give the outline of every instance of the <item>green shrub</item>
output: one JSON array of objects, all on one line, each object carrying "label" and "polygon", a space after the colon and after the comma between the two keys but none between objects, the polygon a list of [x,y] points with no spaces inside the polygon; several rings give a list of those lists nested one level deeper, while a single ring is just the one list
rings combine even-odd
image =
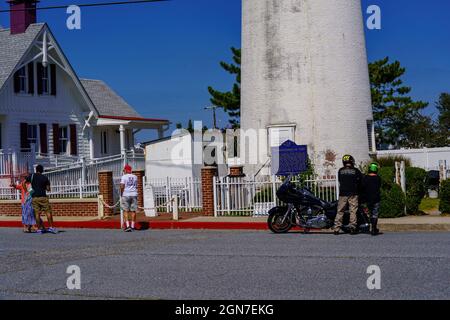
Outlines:
[{"label": "green shrub", "polygon": [[400,155],[390,155],[388,156],[376,157],[375,156],[373,161],[377,162],[381,167],[395,167],[395,163],[404,161],[407,168],[411,166],[411,160],[408,158],[404,156]]},{"label": "green shrub", "polygon": [[380,216],[382,218],[394,218],[404,216],[405,196],[400,186],[399,186],[394,183],[392,183],[389,188],[386,184],[382,189],[381,193]]},{"label": "green shrub", "polygon": [[439,211],[444,214],[450,214],[450,179],[447,179],[441,183],[440,191],[439,196],[440,194],[440,202]]},{"label": "green shrub", "polygon": [[395,182],[395,168],[393,167],[381,167],[379,170],[379,175],[382,181],[382,188],[389,187]]},{"label": "green shrub", "polygon": [[379,173],[379,175],[382,181],[381,195],[380,214],[380,218],[391,218],[400,217],[404,215],[405,202],[405,195],[402,190],[401,187],[395,184],[395,171],[394,167],[381,167]]},{"label": "green shrub", "polygon": [[422,200],[425,197],[427,190],[425,183],[426,176],[427,174],[425,170],[420,168],[410,167],[406,169],[406,210],[407,214],[414,215],[419,213],[419,207]]}]

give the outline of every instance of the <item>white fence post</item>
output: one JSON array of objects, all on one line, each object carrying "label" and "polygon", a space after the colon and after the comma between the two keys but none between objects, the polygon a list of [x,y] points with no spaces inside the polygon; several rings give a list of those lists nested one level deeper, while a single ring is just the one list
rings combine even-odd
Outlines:
[{"label": "white fence post", "polygon": [[178,203],[178,195],[174,195],[172,199],[173,203],[173,220],[178,221],[179,219],[179,212]]},{"label": "white fence post", "polygon": [[213,188],[214,206],[214,217],[218,218],[218,211],[217,200],[217,196],[218,180],[216,176],[214,176],[213,179]]},{"label": "white fence post", "polygon": [[79,195],[80,199],[83,199],[83,181],[81,177],[79,180]]}]

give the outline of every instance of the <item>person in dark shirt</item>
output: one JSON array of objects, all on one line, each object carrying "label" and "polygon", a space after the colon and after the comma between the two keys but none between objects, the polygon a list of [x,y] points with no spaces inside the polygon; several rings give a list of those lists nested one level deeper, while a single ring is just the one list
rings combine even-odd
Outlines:
[{"label": "person in dark shirt", "polygon": [[344,167],[340,169],[338,174],[339,184],[339,197],[338,210],[333,230],[335,235],[339,235],[341,229],[343,224],[343,220],[346,207],[349,206],[350,216],[350,227],[352,235],[357,233],[357,213],[359,206],[359,194],[362,177],[362,173],[355,166],[355,159],[350,155],[345,155],[343,158],[343,163]]},{"label": "person in dark shirt", "polygon": [[371,233],[374,237],[379,234],[379,230],[377,227],[381,198],[381,179],[378,175],[379,167],[377,163],[370,163],[368,171],[368,175],[365,175],[362,182],[362,202],[366,204],[368,209],[370,213],[371,221]]},{"label": "person in dark shirt", "polygon": [[32,190],[30,191],[32,199],[32,203],[35,215],[36,221],[38,225],[39,229],[39,233],[45,232],[44,226],[40,217],[42,213],[45,213],[48,221],[49,227],[48,231],[52,233],[58,233],[54,227],[53,220],[52,211],[47,194],[50,190],[50,182],[48,178],[43,174],[44,169],[42,165],[38,165],[36,168],[36,173],[31,175],[27,177],[27,182],[31,183]]}]

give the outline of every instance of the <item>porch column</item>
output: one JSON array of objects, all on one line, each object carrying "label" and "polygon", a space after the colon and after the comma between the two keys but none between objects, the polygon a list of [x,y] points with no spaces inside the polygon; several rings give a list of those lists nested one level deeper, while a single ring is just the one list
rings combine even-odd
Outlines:
[{"label": "porch column", "polygon": [[161,127],[159,127],[158,130],[158,139],[160,139],[164,138],[164,129]]},{"label": "porch column", "polygon": [[125,135],[126,131],[124,125],[120,125],[119,129],[120,135],[120,145],[121,155],[126,155],[125,137]]},{"label": "porch column", "polygon": [[94,154],[94,131],[93,127],[90,127],[89,130],[89,152],[91,161],[93,158],[94,160],[95,155]]}]

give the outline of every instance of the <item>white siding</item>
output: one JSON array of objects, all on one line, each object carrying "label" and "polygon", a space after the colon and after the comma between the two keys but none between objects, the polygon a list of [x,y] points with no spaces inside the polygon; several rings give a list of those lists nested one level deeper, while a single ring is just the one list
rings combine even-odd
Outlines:
[{"label": "white siding", "polygon": [[159,141],[146,146],[146,176],[150,179],[157,179],[170,177],[173,178],[191,178],[195,176],[199,178],[200,172],[195,167],[193,163],[193,155],[192,153],[193,143],[190,135],[184,135],[165,140]]},{"label": "white siding", "polygon": [[38,96],[35,85],[35,95],[22,95],[14,93],[13,83],[12,79],[5,85],[4,89],[0,94],[0,117],[4,116],[3,125],[6,133],[3,137],[3,144],[4,148],[20,148],[20,122],[31,124],[47,123],[48,149],[49,153],[53,154],[53,139],[52,124],[56,123],[61,126],[72,124],[77,124],[78,146],[78,154],[81,156],[89,156],[89,144],[87,139],[87,135],[83,137],[82,130],[84,123],[84,118],[83,113],[88,112],[88,107],[78,91],[72,79],[63,71],[57,67],[57,96]]}]

